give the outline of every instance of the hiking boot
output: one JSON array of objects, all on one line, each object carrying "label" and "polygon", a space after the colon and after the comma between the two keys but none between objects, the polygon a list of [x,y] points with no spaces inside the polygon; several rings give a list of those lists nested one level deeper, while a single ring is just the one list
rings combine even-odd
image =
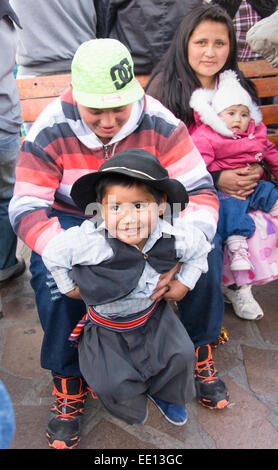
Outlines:
[{"label": "hiking boot", "polygon": [[229,394],[226,388],[224,381],[220,379],[214,366],[210,344],[206,344],[196,348],[197,361],[195,371],[195,382],[197,398],[201,404],[211,409],[221,409],[227,406],[229,399]]},{"label": "hiking boot", "polygon": [[243,319],[250,320],[257,320],[261,319],[264,315],[264,313],[257,301],[254,299],[251,288],[251,285],[245,285],[238,288],[234,289],[230,287],[222,286],[222,290],[224,295],[224,302],[232,304],[235,314],[239,317]]},{"label": "hiking boot", "polygon": [[56,399],[51,411],[48,422],[46,433],[47,439],[50,447],[57,449],[69,449],[75,447],[78,443],[80,439],[80,434],[81,420],[83,413],[84,406],[87,394],[87,385],[81,377],[62,378],[55,376],[54,379],[54,386],[53,395],[56,395]]}]

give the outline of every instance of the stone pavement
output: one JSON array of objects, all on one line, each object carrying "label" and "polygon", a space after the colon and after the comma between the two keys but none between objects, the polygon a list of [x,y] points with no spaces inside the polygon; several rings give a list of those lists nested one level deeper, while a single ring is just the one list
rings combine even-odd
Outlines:
[{"label": "stone pavement", "polygon": [[[255,296],[262,306],[265,313],[264,318],[256,322],[242,320],[236,317],[231,307],[227,305],[223,323],[229,332],[230,340],[216,349],[214,355],[217,368],[224,379],[230,391],[230,405],[222,410],[212,411],[201,406],[195,400],[187,406],[189,417],[187,424],[182,427],[173,426],[163,418],[153,403],[149,402],[149,416],[145,425],[128,425],[113,417],[106,412],[98,400],[87,400],[82,439],[77,449],[138,449],[142,450],[183,449],[278,449],[278,333],[277,296],[278,281],[254,289]],[[49,449],[44,433],[52,398],[52,380],[49,372],[40,368],[40,347],[42,339],[42,330],[37,316],[33,293],[29,283],[30,275],[28,270],[21,277],[0,289],[2,300],[2,318],[0,318],[0,377],[9,392],[14,408],[16,423],[16,431],[10,449]],[[22,252],[28,263],[28,251],[20,247]]]}]

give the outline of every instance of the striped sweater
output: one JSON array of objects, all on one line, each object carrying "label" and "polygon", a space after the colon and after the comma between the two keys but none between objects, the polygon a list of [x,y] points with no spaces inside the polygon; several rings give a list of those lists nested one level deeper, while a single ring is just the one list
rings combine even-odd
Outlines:
[{"label": "striped sweater", "polygon": [[211,241],[216,230],[218,214],[218,202],[212,181],[199,152],[193,143],[184,124],[179,120],[158,101],[147,95],[133,105],[129,120],[111,140],[108,145],[104,145],[80,118],[77,105],[69,88],[57,99],[47,106],[36,121],[25,139],[18,158],[15,188],[9,211],[11,223],[15,232],[31,249],[41,254],[49,241],[63,230],[57,217],[49,217],[52,208],[65,212],[79,213],[70,196],[71,188],[76,179],[89,172],[98,170],[103,162],[117,152],[130,147],[143,148],[156,155],[167,170],[171,178],[177,178],[185,185],[190,197],[190,202],[184,213],[190,223],[194,223]]}]

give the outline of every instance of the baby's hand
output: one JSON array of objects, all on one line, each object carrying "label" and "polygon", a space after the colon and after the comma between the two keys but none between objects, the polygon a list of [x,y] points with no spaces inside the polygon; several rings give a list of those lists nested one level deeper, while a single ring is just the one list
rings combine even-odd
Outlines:
[{"label": "baby's hand", "polygon": [[71,298],[81,300],[79,299],[83,299],[82,298],[79,291],[79,287],[77,286],[76,285],[75,289],[72,290],[66,293],[65,295]]},{"label": "baby's hand", "polygon": [[168,290],[164,295],[163,298],[168,301],[178,301],[182,299],[187,293],[190,289],[184,285],[177,280],[175,279],[171,281],[170,281],[168,285],[169,289]]}]

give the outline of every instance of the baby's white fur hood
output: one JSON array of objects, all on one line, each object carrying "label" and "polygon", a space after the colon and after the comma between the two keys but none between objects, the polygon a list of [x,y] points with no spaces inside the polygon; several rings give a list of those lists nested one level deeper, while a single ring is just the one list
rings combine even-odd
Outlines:
[{"label": "baby's white fur hood", "polygon": [[[225,122],[220,118],[211,105],[212,98],[215,92],[215,90],[201,88],[194,91],[192,95],[189,103],[191,107],[194,111],[198,113],[199,118],[201,122],[209,126],[216,132],[226,137],[237,138],[237,136],[230,130],[228,128]],[[262,120],[262,116],[260,111],[258,107],[255,103],[252,103],[252,108],[250,112],[250,116],[255,122],[256,127]]]}]

